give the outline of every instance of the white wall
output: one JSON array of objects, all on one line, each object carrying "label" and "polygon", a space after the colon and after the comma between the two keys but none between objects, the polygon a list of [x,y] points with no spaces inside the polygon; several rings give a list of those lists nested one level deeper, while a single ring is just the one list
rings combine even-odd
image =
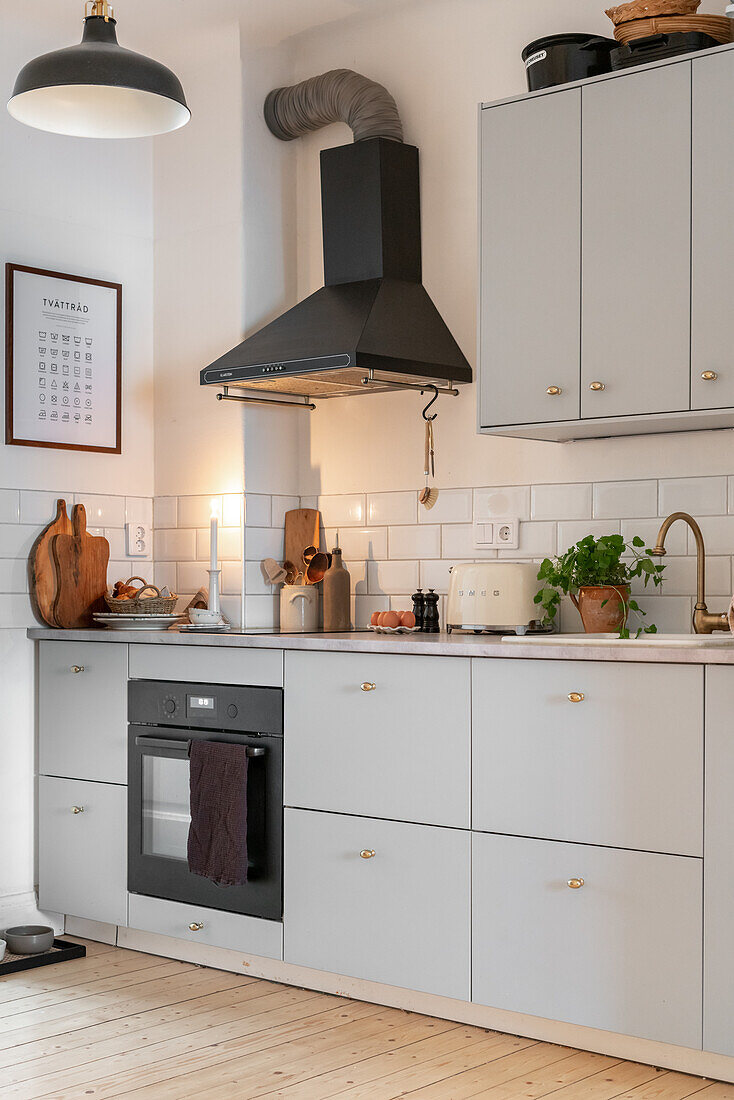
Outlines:
[{"label": "white wall", "polygon": [[[90,501],[89,494],[118,494],[118,503],[89,519],[118,530],[115,545],[120,546],[126,494],[134,498],[129,507],[148,509],[153,491],[153,356],[152,147],[150,142],[87,142],[40,133],[22,126],[0,109],[0,259],[123,283],[123,455],[117,456],[0,445],[0,563],[0,696],[4,701],[0,723],[0,830],[5,839],[0,848],[0,926],[17,898],[21,913],[33,886],[33,766],[34,762],[33,689],[33,646],[25,637],[25,624],[31,625],[24,563],[33,535],[53,513],[50,509],[55,494]],[[20,17],[18,6],[3,5],[0,37],[0,100],[6,102],[19,67],[35,54],[59,46],[58,28],[46,27],[40,16],[34,23]],[[4,329],[4,306],[0,303],[0,325]]]}]

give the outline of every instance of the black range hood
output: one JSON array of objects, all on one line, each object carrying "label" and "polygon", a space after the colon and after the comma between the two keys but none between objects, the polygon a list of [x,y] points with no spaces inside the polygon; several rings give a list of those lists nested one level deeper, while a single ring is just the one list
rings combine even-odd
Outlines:
[{"label": "black range hood", "polygon": [[[201,385],[236,386],[275,393],[324,398],[390,388],[397,384],[470,383],[472,369],[422,284],[418,149],[381,136],[321,151],[321,179],[325,286],[228,352],[201,372]],[[369,387],[362,384],[365,377],[373,379]]]}]

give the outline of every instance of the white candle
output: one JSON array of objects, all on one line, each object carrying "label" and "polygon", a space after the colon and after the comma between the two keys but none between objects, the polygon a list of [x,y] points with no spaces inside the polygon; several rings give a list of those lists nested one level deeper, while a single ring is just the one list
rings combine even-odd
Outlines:
[{"label": "white candle", "polygon": [[210,526],[210,567],[212,571],[218,569],[218,519],[216,506],[215,502],[212,502],[212,508]]}]

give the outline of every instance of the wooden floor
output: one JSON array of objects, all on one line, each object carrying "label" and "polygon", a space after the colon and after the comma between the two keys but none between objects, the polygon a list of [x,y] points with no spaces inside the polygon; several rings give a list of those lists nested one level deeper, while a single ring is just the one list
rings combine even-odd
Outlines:
[{"label": "wooden floor", "polygon": [[406,1096],[423,1100],[462,1100],[473,1097],[515,1100],[553,1096],[555,1100],[677,1100],[694,1095],[702,1100],[734,1099],[734,1087],[606,1057],[272,983],[89,942],[87,958],[0,979],[0,1098],[22,1100],[130,1097],[136,1100],[243,1100],[254,1097],[313,1100],[344,1096],[350,1100],[385,1100]]}]

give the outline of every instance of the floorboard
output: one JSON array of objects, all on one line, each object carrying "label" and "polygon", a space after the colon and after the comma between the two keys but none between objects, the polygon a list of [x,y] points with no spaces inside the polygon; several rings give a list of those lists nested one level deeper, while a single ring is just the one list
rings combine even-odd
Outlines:
[{"label": "floorboard", "polygon": [[590,1053],[202,967],[89,942],[87,958],[0,979],[0,1097],[4,1100],[243,1100],[395,1100],[403,1096],[411,1100],[623,1100],[734,1100],[734,1086]]}]

